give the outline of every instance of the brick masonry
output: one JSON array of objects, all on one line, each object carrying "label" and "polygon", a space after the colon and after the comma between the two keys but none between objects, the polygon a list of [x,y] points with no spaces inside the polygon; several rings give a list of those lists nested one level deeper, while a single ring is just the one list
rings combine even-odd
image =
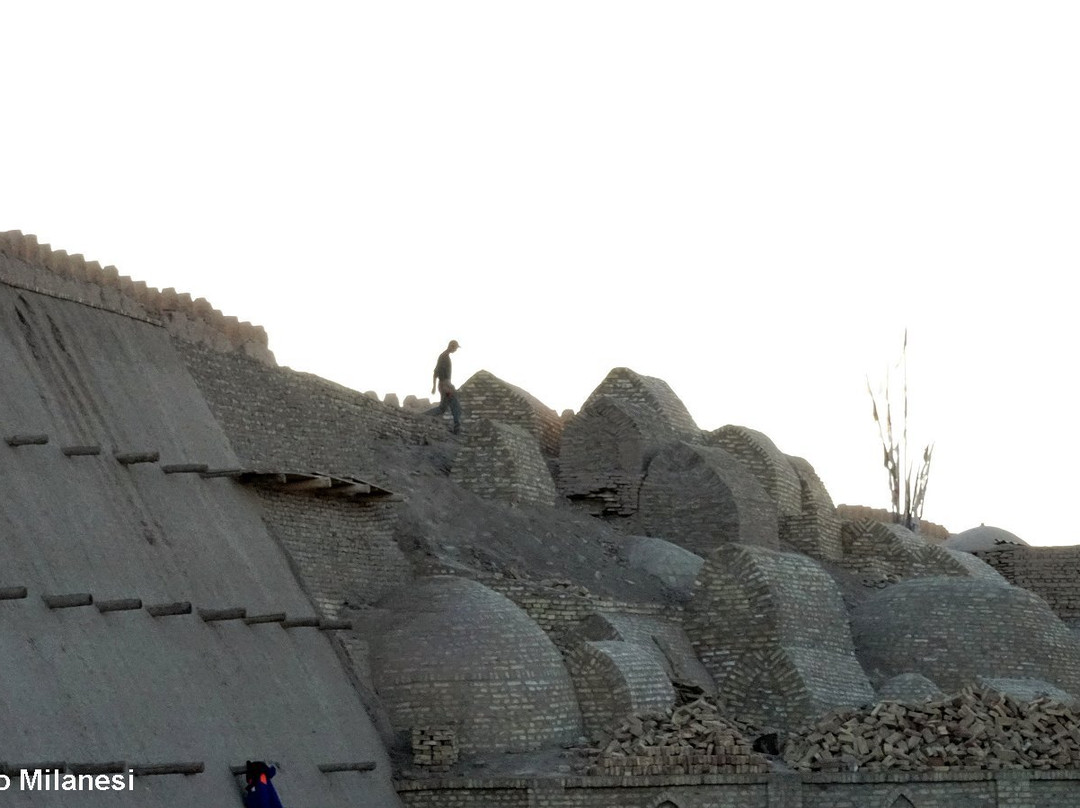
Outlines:
[{"label": "brick masonry", "polygon": [[760,432],[741,426],[727,425],[705,435],[705,444],[723,448],[738,459],[766,490],[776,505],[780,519],[800,516],[802,512],[802,487],[798,474],[786,456],[778,450],[773,441]]},{"label": "brick masonry", "polygon": [[723,449],[682,443],[670,446],[658,454],[651,463],[641,489],[639,519],[645,534],[661,538],[703,556],[719,545],[741,543],[778,548],[779,532],[777,509],[773,500],[757,480],[747,472],[739,460]]},{"label": "brick masonry", "polygon": [[394,591],[378,604],[390,618],[370,636],[373,679],[395,731],[403,740],[414,728],[447,727],[454,729],[462,756],[510,751],[531,751],[544,745],[575,741],[581,734],[581,717],[571,680],[559,651],[532,620],[508,599],[477,582],[450,576],[438,576],[415,581]]},{"label": "brick masonry", "polygon": [[779,772],[759,775],[676,775],[626,778],[604,777],[566,777],[543,779],[462,778],[420,782],[399,780],[396,785],[405,806],[420,808],[678,808],[1067,808],[1080,803],[1080,772],[1055,772],[958,770],[946,772],[904,773],[819,773],[800,775]]},{"label": "brick masonry", "polygon": [[238,456],[248,468],[318,472],[378,482],[380,465],[373,445],[382,438],[417,444],[445,436],[445,428],[429,417],[392,407],[335,383],[287,368],[270,367],[244,356],[222,353],[197,345],[177,341],[176,346],[214,414],[224,428]]},{"label": "brick masonry", "polygon": [[159,290],[120,274],[114,266],[103,267],[97,262],[38,243],[37,237],[14,231],[0,233],[0,281],[9,285],[163,326],[175,337],[184,341],[208,346],[219,352],[240,354],[270,366],[276,363],[268,348],[268,339],[265,329],[223,314],[204,299],[193,300],[190,295],[171,289]]},{"label": "brick masonry", "polygon": [[841,535],[843,547],[842,564],[851,569],[859,571],[870,577],[893,580],[930,576],[976,576],[993,583],[1005,583],[1004,579],[988,566],[973,555],[954,550],[929,542],[900,525],[867,519],[854,522],[846,521],[842,523]]},{"label": "brick masonry", "polygon": [[587,409],[594,400],[606,396],[636,405],[645,412],[652,414],[675,439],[696,442],[701,441],[701,431],[683,403],[666,382],[658,378],[641,375],[628,368],[614,368],[591,394],[581,409]]},{"label": "brick masonry", "polygon": [[511,504],[526,503],[553,505],[557,497],[553,479],[533,435],[518,426],[487,420],[476,422],[468,431],[465,445],[456,454],[449,479],[481,497],[498,500]]},{"label": "brick masonry", "polygon": [[575,646],[566,657],[569,669],[581,709],[585,734],[591,738],[611,729],[617,721],[635,714],[661,713],[675,704],[675,692],[667,673],[647,648],[636,643],[620,641],[584,641]]},{"label": "brick masonry", "polygon": [[1006,545],[1000,548],[978,552],[974,555],[988,564],[1011,583],[1029,590],[1041,596],[1060,618],[1069,622],[1080,620],[1080,546],[1052,547],[1025,547]]},{"label": "brick masonry", "polygon": [[878,591],[852,611],[852,627],[859,658],[873,681],[879,682],[902,673],[920,673],[946,692],[952,692],[982,677],[1043,680],[1075,696],[1080,695],[1080,646],[1068,628],[1053,614],[1043,600],[1026,589],[969,577],[934,577],[909,579]]},{"label": "brick masonry", "polygon": [[297,567],[298,577],[324,617],[337,620],[345,606],[371,605],[389,591],[411,579],[409,564],[394,539],[394,528],[397,518],[397,504],[383,500],[335,499],[309,494],[280,492],[260,487],[257,491],[263,510],[263,519],[270,533],[280,541]]},{"label": "brick masonry", "polygon": [[836,706],[857,706],[873,699],[873,692],[856,656],[843,601],[834,580],[808,557],[761,548],[733,544],[720,547],[709,556],[701,573],[697,597],[687,606],[684,625],[701,659],[733,713],[761,724],[791,727]]},{"label": "brick masonry", "polygon": [[831,498],[822,482],[809,462],[800,457],[788,456],[789,461],[798,478],[800,486],[800,513],[796,516],[782,516],[780,523],[780,539],[799,551],[816,558],[827,560],[837,560],[842,556],[841,521]]},{"label": "brick masonry", "polygon": [[463,412],[463,422],[467,429],[482,420],[494,420],[520,427],[532,435],[545,455],[554,456],[558,454],[563,425],[562,421],[556,412],[525,391],[500,379],[487,371],[481,369],[458,388]]}]

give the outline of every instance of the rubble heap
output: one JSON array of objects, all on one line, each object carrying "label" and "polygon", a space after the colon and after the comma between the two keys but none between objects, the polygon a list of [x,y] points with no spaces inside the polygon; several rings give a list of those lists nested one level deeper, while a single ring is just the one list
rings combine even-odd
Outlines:
[{"label": "rubble heap", "polygon": [[583,750],[587,758],[586,771],[587,775],[630,776],[669,774],[756,773],[769,771],[767,759],[753,751],[751,743],[737,724],[721,715],[716,705],[704,699],[698,699],[662,714],[632,716],[619,723],[610,735],[602,737],[597,747]]},{"label": "rubble heap", "polygon": [[1080,716],[1073,708],[1046,696],[1027,703],[989,688],[969,687],[944,700],[919,704],[882,701],[869,710],[847,711],[830,714],[807,729],[790,735],[782,756],[789,765],[798,770],[853,770],[859,768],[874,770],[941,770],[953,767],[988,769],[1063,769],[1080,767]]}]

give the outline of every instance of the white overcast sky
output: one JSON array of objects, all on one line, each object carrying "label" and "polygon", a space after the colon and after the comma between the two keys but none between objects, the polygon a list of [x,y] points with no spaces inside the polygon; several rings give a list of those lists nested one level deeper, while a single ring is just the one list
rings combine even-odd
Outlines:
[{"label": "white overcast sky", "polygon": [[1080,257],[1080,5],[1063,2],[507,2],[32,2],[6,3],[0,23],[0,230],[17,229],[159,287],[175,287],[267,328],[278,361],[363,390],[427,396],[435,355],[455,337],[455,382],[484,367],[557,409],[577,409],[610,368],[621,365],[667,380],[704,429],[735,422],[767,433],[782,450],[810,460],[838,503],[889,504],[865,378],[882,379],[907,330],[913,444],[937,441],[925,516],[957,532],[985,521],[1039,544],[1080,544],[1074,511],[1078,483],[1076,274]]}]

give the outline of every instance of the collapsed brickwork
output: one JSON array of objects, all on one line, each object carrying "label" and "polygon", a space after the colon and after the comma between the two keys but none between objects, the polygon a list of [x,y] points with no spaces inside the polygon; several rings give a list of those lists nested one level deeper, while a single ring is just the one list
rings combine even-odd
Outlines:
[{"label": "collapsed brickwork", "polygon": [[638,509],[638,494],[647,466],[663,447],[678,441],[701,442],[701,433],[683,404],[664,381],[639,374],[627,368],[616,368],[611,371],[585,402],[580,411],[565,428],[560,445],[560,488],[566,496],[585,505],[591,513],[604,516],[632,516]]},{"label": "collapsed brickwork", "polygon": [[[838,706],[872,705],[891,695],[919,699],[976,682],[1026,700],[1047,692],[1064,701],[1080,695],[1080,645],[1040,599],[1002,579],[1035,588],[1064,619],[1078,618],[1075,547],[1056,554],[1009,546],[974,555],[934,545],[893,525],[843,520],[809,462],[784,455],[764,433],[733,425],[703,434],[667,383],[618,367],[605,378],[573,418],[565,422],[529,394],[482,371],[462,386],[468,429],[461,440],[433,420],[275,363],[263,332],[169,289],[159,292],[18,234],[0,234],[0,303],[9,311],[0,335],[9,381],[4,393],[7,451],[5,518],[22,527],[5,538],[10,575],[74,592],[88,587],[114,605],[132,580],[159,606],[202,604],[203,631],[176,636],[152,674],[182,694],[187,744],[202,748],[209,714],[193,696],[202,689],[223,716],[234,708],[220,688],[232,644],[245,655],[240,678],[281,702],[283,719],[246,707],[303,769],[285,768],[300,793],[329,805],[526,806],[530,808],[851,807],[1049,808],[1078,801],[1080,774],[1063,772],[911,771],[891,779],[864,772],[793,772],[774,756],[767,771],[720,771],[744,749],[675,751],[624,738],[629,758],[594,775],[570,775],[556,762],[583,734],[635,726],[633,714],[665,713],[685,691],[717,697],[731,717],[788,728]],[[590,568],[568,581],[545,579],[543,560],[534,568],[505,565],[484,546],[485,523],[442,537],[440,521],[418,521],[413,504],[437,475],[442,508],[477,506],[479,495],[543,517],[574,503],[605,520],[609,563],[618,576],[648,570],[666,589],[597,596]],[[21,694],[35,680],[50,683],[53,703],[73,702],[50,728],[89,760],[94,750],[67,732],[71,722],[113,727],[101,711],[87,707],[75,657],[52,670],[41,664],[12,686]],[[67,642],[107,674],[92,686],[109,693],[119,679],[100,649],[137,665],[141,644],[162,641],[148,623],[127,640],[99,621],[60,624]],[[285,727],[320,722],[357,771],[378,773],[347,788],[331,787],[314,764],[322,740],[281,740]],[[219,804],[218,779],[193,790],[152,790],[140,805]],[[121,740],[164,751],[169,745],[136,729],[138,711],[121,706]],[[126,541],[115,565],[72,546],[71,524],[100,546]],[[194,690],[174,677],[190,653],[207,653],[208,671]],[[252,734],[229,729],[207,758],[220,768]],[[50,510],[37,508],[37,479],[68,493]],[[412,756],[392,796],[388,751]],[[96,362],[97,346],[119,345],[123,361]],[[36,626],[61,615],[43,599],[32,616]],[[280,682],[247,662],[265,658],[283,670]],[[20,588],[0,580],[0,601],[19,600]],[[250,610],[227,608],[238,581]],[[550,556],[575,551],[549,531]],[[513,760],[507,776],[475,770]],[[368,710],[341,696],[351,681]],[[100,499],[113,515],[82,516]],[[423,533],[401,531],[405,516]],[[31,726],[25,709],[12,725]]]}]

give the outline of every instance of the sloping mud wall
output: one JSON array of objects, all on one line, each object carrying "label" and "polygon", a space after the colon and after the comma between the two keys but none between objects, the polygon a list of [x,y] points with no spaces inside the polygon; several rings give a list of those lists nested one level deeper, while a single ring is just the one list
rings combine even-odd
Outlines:
[{"label": "sloping mud wall", "polygon": [[[314,615],[314,608],[299,587],[280,548],[265,530],[257,497],[227,478],[207,478],[195,473],[164,473],[168,465],[195,463],[226,469],[239,463],[163,329],[148,322],[0,284],[0,437],[17,439],[0,442],[0,591],[25,597],[0,600],[0,757],[9,765],[41,762],[153,764],[203,762],[203,774],[136,777],[134,791],[83,793],[19,792],[17,782],[1,795],[4,805],[241,806],[239,792],[228,767],[259,757],[281,764],[276,783],[286,805],[398,806],[383,748],[326,634],[311,627],[284,629],[279,623],[205,622],[199,611],[244,607],[248,616],[284,611],[290,618]],[[95,604],[52,609],[43,596],[91,593]],[[323,774],[318,764],[374,761],[375,771]],[[190,601],[193,613],[154,617],[145,606]],[[99,612],[102,601],[141,598],[143,609]],[[159,461],[124,465],[116,455],[155,453]],[[72,447],[100,447],[100,454],[71,454]]]}]

